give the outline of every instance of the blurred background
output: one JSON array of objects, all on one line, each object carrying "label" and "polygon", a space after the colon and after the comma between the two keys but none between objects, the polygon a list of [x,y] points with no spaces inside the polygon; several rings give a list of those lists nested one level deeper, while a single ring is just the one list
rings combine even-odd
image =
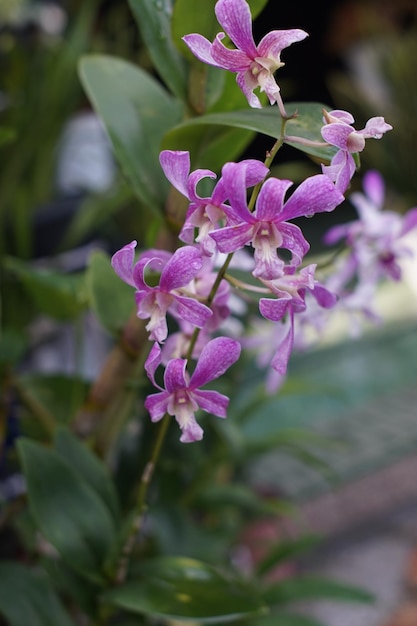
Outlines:
[{"label": "blurred background", "polygon": [[[271,427],[271,415],[280,415],[282,426],[301,427],[333,443],[314,455],[308,449],[303,460],[284,452],[270,453],[251,470],[250,479],[260,491],[281,493],[300,507],[301,526],[323,534],[328,542],[304,566],[314,572],[324,571],[372,587],[379,598],[376,607],[337,613],[337,620],[328,605],[313,609],[332,626],[413,626],[417,625],[416,571],[412,569],[417,532],[417,334],[416,330],[417,292],[416,265],[407,267],[405,285],[386,288],[381,294],[380,310],[389,324],[384,330],[369,331],[354,343],[344,327],[338,327],[318,350],[293,358],[290,373],[315,393],[289,387],[254,413],[248,427],[265,436]],[[85,96],[77,74],[77,62],[84,53],[112,54],[153,70],[127,3],[123,0],[70,0],[59,2],[27,0],[0,0],[0,245],[3,327],[21,327],[29,317],[28,294],[17,288],[4,291],[11,270],[24,278],[20,260],[72,272],[83,269],[93,246],[110,253],[137,236],[144,224],[133,194],[119,170],[104,129]],[[285,101],[319,101],[331,108],[347,109],[354,114],[357,128],[362,128],[368,118],[380,114],[395,127],[382,141],[368,142],[353,188],[360,189],[362,173],[369,167],[379,170],[387,182],[387,208],[402,212],[417,204],[416,146],[417,142],[417,6],[414,0],[372,0],[307,3],[301,11],[298,3],[270,2],[254,24],[255,41],[272,28],[303,28],[311,35],[306,42],[286,49],[280,83]],[[36,321],[37,348],[27,362],[27,369],[54,371],[62,367],[62,345],[70,355],[74,335],[64,322],[57,325],[43,318]],[[95,376],[109,344],[89,318],[90,346],[82,366],[87,377]],[[286,146],[277,172],[298,181],[316,166]],[[310,221],[307,239],[319,247],[323,233],[335,217],[326,215]],[[258,137],[247,152],[262,160],[270,144]],[[397,609],[404,615],[403,600],[406,604],[408,621],[388,621]],[[352,217],[354,210],[347,203],[337,217],[341,222]],[[408,570],[407,589],[402,583]],[[65,367],[74,367],[69,356]],[[296,523],[284,532],[295,532]]]}]

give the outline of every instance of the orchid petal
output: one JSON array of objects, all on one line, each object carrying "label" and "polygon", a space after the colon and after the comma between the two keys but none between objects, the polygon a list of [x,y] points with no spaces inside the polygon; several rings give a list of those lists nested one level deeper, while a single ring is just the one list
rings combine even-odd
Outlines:
[{"label": "orchid petal", "polygon": [[284,198],[287,191],[293,183],[289,180],[282,180],[274,178],[270,178],[263,184],[257,200],[255,214],[258,221],[277,221],[280,219],[280,215],[284,202]]},{"label": "orchid petal", "polygon": [[144,406],[149,413],[151,418],[151,422],[156,422],[162,419],[167,412],[168,402],[170,395],[167,391],[162,391],[155,394],[151,394],[145,399]]},{"label": "orchid petal", "polygon": [[310,249],[310,245],[304,237],[301,229],[297,225],[285,222],[279,225],[279,231],[283,239],[281,247],[291,251],[295,264],[298,265]]},{"label": "orchid petal", "polygon": [[161,363],[161,350],[160,346],[155,342],[145,362],[144,367],[148,377],[151,381],[154,386],[162,390],[162,388],[156,383],[155,378],[155,373],[157,369]]},{"label": "orchid petal", "polygon": [[210,236],[216,243],[219,251],[225,253],[233,252],[243,247],[251,241],[253,234],[253,225],[249,223],[249,224],[245,223],[222,228],[211,232]]},{"label": "orchid petal", "polygon": [[198,169],[191,173],[188,180],[187,189],[187,197],[193,202],[199,205],[203,202],[205,203],[205,199],[202,199],[197,193],[196,189],[198,184],[202,179],[207,177],[214,179],[216,178],[216,174],[210,170],[206,169]]},{"label": "orchid petal", "polygon": [[288,362],[291,355],[292,350],[294,342],[294,323],[293,316],[291,313],[290,318],[290,322],[288,331],[286,335],[280,344],[279,343],[278,349],[273,358],[271,362],[272,368],[276,370],[280,374],[284,376],[287,372]]},{"label": "orchid petal", "polygon": [[190,381],[190,388],[195,389],[219,377],[234,363],[238,360],[241,351],[241,347],[238,341],[225,337],[218,337],[206,344],[202,351],[193,374]]},{"label": "orchid petal", "polygon": [[248,71],[253,60],[246,55],[247,54],[239,49],[233,49],[227,48],[222,42],[222,40],[225,36],[223,32],[216,35],[216,36],[211,47],[211,55],[215,65],[218,67],[234,72]]},{"label": "orchid petal", "polygon": [[194,416],[190,416],[186,424],[185,423],[182,427],[180,423],[180,427],[182,428],[182,434],[180,438],[180,442],[185,443],[191,443],[196,441],[200,441],[203,437],[204,431],[195,420]]},{"label": "orchid petal", "polygon": [[227,410],[229,403],[229,398],[226,396],[214,390],[196,390],[192,392],[197,401],[201,409],[218,417],[225,418],[227,414]]},{"label": "orchid petal", "polygon": [[166,265],[162,272],[160,280],[160,287],[161,291],[169,292],[174,289],[187,285],[195,276],[202,267],[203,263],[200,251],[196,248],[191,246],[185,246],[177,249],[170,260]]},{"label": "orchid petal", "polygon": [[356,130],[351,126],[341,123],[332,123],[322,127],[321,134],[323,138],[326,142],[343,150],[347,150],[348,136]]},{"label": "orchid petal", "polygon": [[245,52],[250,57],[258,56],[252,33],[252,18],[250,8],[246,0],[218,0],[215,6],[215,12],[218,21],[237,48]]},{"label": "orchid petal", "polygon": [[175,188],[186,197],[188,197],[187,183],[190,170],[190,156],[188,151],[177,151],[165,150],[160,153],[159,158],[160,163],[166,177]]},{"label": "orchid petal", "polygon": [[283,296],[279,299],[265,298],[261,298],[259,302],[259,309],[262,316],[266,319],[277,322],[281,320],[287,312],[289,306],[292,300],[292,296],[288,293],[284,292]]},{"label": "orchid petal", "polygon": [[115,272],[123,281],[132,286],[136,286],[133,277],[133,264],[135,256],[135,250],[137,243],[136,239],[116,252],[112,257],[111,264]]},{"label": "orchid petal", "polygon": [[217,66],[216,62],[213,58],[211,53],[212,45],[210,41],[203,36],[199,34],[188,34],[182,38],[193,54],[201,61],[210,65]]},{"label": "orchid petal", "polygon": [[257,47],[258,51],[257,56],[271,58],[279,60],[281,51],[292,44],[301,41],[307,37],[308,37],[308,33],[300,29],[291,29],[287,30],[275,30],[268,33],[262,38]]},{"label": "orchid petal", "polygon": [[383,205],[385,196],[385,185],[384,180],[380,173],[374,170],[370,170],[364,175],[362,183],[364,191],[366,195],[374,206],[381,210]]},{"label": "orchid petal", "polygon": [[187,359],[177,358],[169,360],[164,373],[164,382],[166,390],[171,394],[177,391],[188,387],[188,375],[186,371]]},{"label": "orchid petal", "polygon": [[310,177],[303,181],[297,188],[285,204],[282,212],[282,216],[285,220],[292,219],[302,216],[310,217],[316,213],[331,211],[345,199],[342,193],[335,187],[327,176],[323,174],[319,174]]},{"label": "orchid petal", "polygon": [[192,298],[183,296],[175,295],[175,299],[176,305],[174,310],[175,316],[199,328],[203,328],[212,315],[211,309],[205,305]]},{"label": "orchid petal", "polygon": [[251,108],[262,108],[262,105],[259,99],[253,92],[254,89],[259,86],[257,81],[250,72],[246,71],[239,71],[236,77],[237,84],[247,99],[248,103]]}]

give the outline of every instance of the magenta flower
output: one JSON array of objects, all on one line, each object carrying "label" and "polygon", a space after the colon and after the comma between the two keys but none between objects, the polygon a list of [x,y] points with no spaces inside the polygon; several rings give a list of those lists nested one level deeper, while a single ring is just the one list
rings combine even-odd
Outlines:
[{"label": "magenta flower", "polygon": [[[258,97],[254,95],[253,90],[258,87],[266,93],[271,104],[277,102],[285,117],[279,87],[276,82],[273,75],[275,71],[284,65],[279,57],[283,49],[296,42],[303,40],[308,35],[305,31],[298,29],[270,31],[256,47],[252,32],[252,19],[249,4],[244,0],[220,0],[216,3],[215,10],[217,19],[226,32],[219,32],[212,44],[206,38],[199,34],[191,34],[182,38],[196,57],[205,63],[237,73],[236,81],[238,85],[246,97],[250,106],[256,108],[262,108]],[[237,48],[231,49],[223,45],[222,40],[227,34]]]},{"label": "magenta flower", "polygon": [[[200,197],[196,190],[198,183],[204,178],[216,178],[216,174],[210,170],[198,169],[190,174],[190,156],[188,151],[173,151],[165,150],[160,153],[160,163],[166,177],[176,189],[190,201],[184,224],[178,238],[191,245],[194,241],[195,228],[200,230],[195,240],[201,247],[203,254],[210,256],[215,252],[215,243],[209,236],[210,232],[219,226],[220,221],[225,218],[224,209],[224,203],[227,197],[222,178],[217,183],[210,197]],[[245,183],[246,187],[251,187],[263,180],[269,171],[264,164],[256,160],[249,159],[244,161],[240,165],[245,168],[246,178]]]},{"label": "magenta flower", "polygon": [[356,168],[352,153],[357,153],[363,151],[365,144],[365,139],[370,138],[380,139],[386,132],[392,129],[391,125],[385,122],[384,117],[376,117],[370,118],[366,124],[364,129],[358,131],[352,126],[354,119],[350,113],[340,110],[334,110],[329,113],[324,111],[324,120],[327,124],[321,128],[321,132],[323,139],[328,143],[339,149],[332,159],[329,166],[322,166],[323,173],[327,175],[335,184],[340,191],[344,193],[349,185],[350,181],[354,174]]},{"label": "magenta flower", "polygon": [[286,192],[293,183],[289,180],[269,179],[263,184],[258,196],[253,214],[247,206],[244,169],[228,162],[222,170],[224,184],[231,204],[225,208],[226,215],[233,224],[214,231],[209,235],[216,241],[219,251],[226,253],[234,252],[250,243],[254,248],[255,268],[253,273],[256,277],[270,280],[281,276],[285,262],[278,257],[277,248],[284,248],[292,252],[292,265],[299,265],[304,256],[310,248],[298,226],[287,221],[302,216],[310,216],[318,212],[330,211],[343,201],[343,196],[325,175],[320,174],[306,179],[295,191],[288,200],[284,202]]},{"label": "magenta flower", "polygon": [[156,422],[162,419],[166,413],[175,417],[182,432],[180,441],[186,443],[201,440],[203,436],[203,430],[198,424],[195,418],[195,412],[200,409],[225,419],[229,398],[214,390],[201,390],[200,387],[216,379],[225,373],[228,368],[238,360],[241,350],[239,342],[229,338],[220,337],[212,340],[204,346],[191,378],[186,370],[188,360],[180,358],[169,360],[164,373],[164,388],[158,385],[155,380],[155,372],[161,361],[161,350],[158,344],[154,345],[145,364],[145,369],[152,384],[161,391],[148,396],[145,401],[145,408],[149,411],[152,421]]},{"label": "magenta flower", "polygon": [[[149,319],[146,329],[150,332],[149,339],[160,342],[165,340],[168,334],[166,316],[168,310],[175,318],[189,322],[202,329],[213,313],[209,308],[192,297],[192,287],[191,283],[203,266],[203,261],[199,249],[189,246],[181,247],[173,254],[159,250],[149,250],[139,257],[138,261],[134,264],[134,252],[137,242],[133,241],[114,254],[112,258],[112,266],[119,277],[128,284],[136,288],[137,316],[142,319]],[[152,287],[145,281],[145,274],[149,271],[154,271],[160,273],[159,285]]]},{"label": "magenta flower", "polygon": [[277,298],[261,298],[259,302],[259,309],[261,314],[265,319],[279,323],[287,315],[286,331],[278,334],[279,342],[271,362],[271,366],[282,376],[286,375],[287,366],[294,344],[294,315],[306,311],[306,293],[311,293],[318,304],[324,308],[331,308],[336,304],[337,298],[335,294],[331,292],[315,279],[315,273],[316,265],[312,264],[300,270],[299,274],[295,274],[294,268],[286,267],[285,273],[280,279],[271,281],[262,281]]}]

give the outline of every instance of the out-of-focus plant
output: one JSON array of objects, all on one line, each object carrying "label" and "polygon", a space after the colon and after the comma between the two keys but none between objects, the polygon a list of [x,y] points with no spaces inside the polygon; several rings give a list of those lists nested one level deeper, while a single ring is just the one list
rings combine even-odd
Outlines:
[{"label": "out-of-focus plant", "polygon": [[[238,554],[248,525],[263,517],[275,519],[286,508],[277,497],[263,497],[248,485],[248,465],[268,451],[282,447],[309,459],[314,439],[298,431],[280,428],[280,413],[270,415],[277,429],[253,438],[252,408],[266,403],[284,382],[292,349],[303,342],[307,325],[319,331],[335,307],[368,317],[381,279],[399,279],[404,235],[417,225],[417,208],[404,217],[383,211],[383,180],[373,171],[364,180],[364,193],[352,198],[360,213],[355,223],[329,232],[329,243],[344,243],[320,263],[312,262],[304,233],[291,220],[335,209],[344,201],[364,147],[393,128],[381,117],[371,117],[359,131],[350,112],[329,109],[319,103],[285,103],[273,73],[281,67],[281,52],[308,36],[300,28],[270,32],[256,46],[251,34],[252,20],[267,2],[263,0],[175,1],[129,0],[153,66],[151,73],[121,58],[98,54],[85,56],[79,64],[80,79],[91,102],[104,123],[125,179],[135,195],[143,227],[112,256],[94,250],[85,270],[72,274],[42,269],[9,255],[3,266],[39,314],[76,325],[86,311],[91,311],[114,342],[97,378],[91,382],[77,372],[45,374],[24,370],[27,348],[18,325],[5,327],[0,340],[4,459],[24,475],[25,487],[4,505],[1,522],[13,535],[16,560],[0,564],[0,611],[12,626],[89,624],[93,626],[168,623],[173,620],[246,624],[250,626],[318,626],[316,621],[288,610],[292,601],[322,597],[359,601],[370,599],[367,593],[332,581],[296,576],[276,583],[273,570],[311,544],[311,539],[279,540],[259,559],[242,564]],[[271,166],[285,142],[312,157],[318,170],[290,193],[292,182],[269,175]],[[257,132],[269,137],[272,143],[264,162],[240,157]],[[8,319],[26,314],[20,299],[8,307]],[[229,38],[219,33],[218,20]]]}]

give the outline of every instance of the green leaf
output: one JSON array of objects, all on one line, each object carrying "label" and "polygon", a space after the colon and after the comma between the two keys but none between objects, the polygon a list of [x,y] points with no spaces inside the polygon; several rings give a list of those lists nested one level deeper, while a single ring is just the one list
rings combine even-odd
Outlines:
[{"label": "green leaf", "polygon": [[86,303],[83,274],[69,274],[46,269],[36,268],[18,258],[6,257],[4,263],[6,269],[14,273],[20,280],[22,285],[30,295],[39,311],[58,320],[64,321],[74,319],[85,309]]},{"label": "green leaf", "polygon": [[269,551],[267,555],[257,564],[257,574],[261,576],[265,574],[284,561],[297,557],[304,554],[317,545],[319,538],[315,536],[310,536],[302,536],[294,540],[285,540],[281,541]]},{"label": "green leaf", "polygon": [[2,126],[0,126],[0,147],[8,144],[13,142],[16,138],[16,132],[13,128]]},{"label": "green leaf", "polygon": [[269,604],[285,604],[298,601],[322,599],[337,600],[347,602],[370,603],[374,601],[374,596],[365,590],[351,585],[313,576],[303,576],[298,578],[284,580],[267,588],[263,594],[263,600]]},{"label": "green leaf", "polygon": [[[172,139],[179,143],[183,137],[187,138],[190,132],[190,128],[197,126],[226,126],[240,128],[264,134],[273,138],[278,139],[281,133],[281,119],[277,106],[261,109],[250,109],[206,114],[186,121],[177,126],[165,137],[164,146],[172,148]],[[288,121],[286,126],[285,135],[300,137],[313,141],[323,141],[319,130],[323,127],[322,114],[323,105],[318,103],[292,103],[287,105],[288,114],[298,111],[298,116]],[[326,162],[330,160],[336,151],[333,147],[315,147],[307,146],[291,141],[285,141],[290,145],[299,150]]]},{"label": "green leaf", "polygon": [[0,614],[6,618],[10,626],[74,626],[72,622],[62,607],[56,594],[48,585],[44,577],[17,563],[9,562],[0,563]]},{"label": "green leaf", "polygon": [[58,551],[65,562],[82,575],[96,582],[103,580],[102,571],[103,565],[115,535],[114,524],[108,510],[99,497],[90,486],[57,452],[27,439],[21,439],[18,443],[18,450],[27,484],[29,505],[34,518],[42,534]]},{"label": "green leaf", "polygon": [[104,594],[103,599],[111,604],[130,611],[162,618],[193,620],[203,623],[232,621],[252,614],[261,613],[264,607],[251,588],[239,581],[231,581],[221,575],[213,568],[199,561],[182,557],[160,557],[144,563],[139,570],[143,578],[133,580]]},{"label": "green leaf", "polygon": [[117,333],[126,324],[134,309],[134,291],[132,287],[123,282],[116,274],[111,266],[110,257],[102,251],[95,251],[90,255],[86,277],[86,283],[90,304],[100,323],[103,327],[111,333]]},{"label": "green leaf", "polygon": [[59,427],[56,431],[54,441],[54,446],[57,451],[84,479],[101,499],[106,506],[116,522],[120,519],[120,510],[117,495],[109,471],[102,461],[96,456],[72,433],[66,427]]},{"label": "green leaf", "polygon": [[158,214],[163,206],[170,185],[165,177],[159,164],[160,145],[163,135],[181,119],[182,105],[174,99],[146,72],[126,61],[103,55],[92,55],[83,58],[80,63],[79,72],[82,83],[95,109],[102,119],[112,143],[115,154],[125,175],[130,182],[138,198],[151,210]]},{"label": "green leaf", "polygon": [[245,626],[324,626],[323,623],[312,618],[300,615],[279,612],[269,616],[252,619],[245,623]]},{"label": "green leaf", "polygon": [[172,92],[184,102],[187,98],[187,71],[184,60],[174,45],[171,35],[172,0],[129,0],[129,5],[137,22],[140,32],[156,70]]},{"label": "green leaf", "polygon": [[9,365],[17,363],[23,355],[26,347],[25,340],[22,334],[12,330],[4,330],[0,337],[0,365],[7,364]]}]

